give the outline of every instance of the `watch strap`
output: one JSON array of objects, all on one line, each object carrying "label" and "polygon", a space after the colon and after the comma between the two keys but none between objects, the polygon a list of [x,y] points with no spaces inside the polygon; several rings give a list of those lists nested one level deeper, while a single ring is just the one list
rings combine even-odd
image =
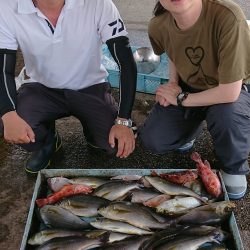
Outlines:
[{"label": "watch strap", "polygon": [[182,104],[184,100],[188,97],[189,93],[190,92],[182,92],[178,94],[177,97],[177,105],[181,107],[184,106]]},{"label": "watch strap", "polygon": [[133,123],[131,119],[124,119],[119,118],[115,119],[115,124],[118,125],[123,125],[128,127],[131,128]]}]

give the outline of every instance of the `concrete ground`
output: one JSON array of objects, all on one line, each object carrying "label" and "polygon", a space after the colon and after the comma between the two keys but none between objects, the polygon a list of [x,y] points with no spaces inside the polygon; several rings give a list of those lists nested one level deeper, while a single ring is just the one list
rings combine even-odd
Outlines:
[{"label": "concrete ground", "polygon": [[[12,250],[19,249],[26,221],[35,182],[35,177],[27,175],[24,170],[24,166],[29,154],[18,147],[18,146],[6,144],[1,138],[0,141],[0,229],[0,250]],[[195,168],[194,164],[190,159],[190,153],[181,154],[173,152],[161,156],[153,155],[144,149],[138,140],[135,152],[129,158],[125,159],[108,158],[101,154],[94,154],[87,150],[86,143],[82,134],[80,123],[75,119],[71,117],[57,121],[57,128],[63,140],[63,150],[57,154],[53,160],[51,168],[60,168],[64,169],[71,168],[147,168],[151,169],[162,168]],[[132,45],[149,46],[146,30],[146,25],[151,16],[154,3],[152,0],[114,0],[123,17],[126,25],[129,30],[129,34]],[[234,212],[236,216],[237,222],[245,249],[250,249],[250,193],[248,192],[244,199],[236,202],[237,206]],[[196,142],[194,149],[200,153],[204,159],[208,159],[213,167],[218,168],[220,164],[213,150],[212,141],[204,125],[204,130]],[[153,104],[153,95],[137,94],[132,117],[136,121],[138,125],[142,124],[149,112]],[[241,1],[237,1],[241,5],[248,19],[250,19],[250,4],[249,0]],[[17,68],[18,73],[24,64],[19,56]],[[114,96],[118,96],[117,90],[113,90]],[[248,176],[248,182],[250,185],[250,179]]]}]

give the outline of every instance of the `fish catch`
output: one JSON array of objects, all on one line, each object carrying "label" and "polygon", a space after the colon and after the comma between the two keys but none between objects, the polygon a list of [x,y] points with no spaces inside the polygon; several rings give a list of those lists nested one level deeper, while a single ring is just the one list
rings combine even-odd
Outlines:
[{"label": "fish catch", "polygon": [[218,177],[212,170],[208,161],[206,161],[203,163],[201,158],[199,154],[197,152],[193,152],[191,156],[191,159],[195,161],[198,172],[203,182],[208,193],[209,193],[215,197],[217,198],[218,197],[222,194],[222,187],[220,181]]},{"label": "fish catch", "polygon": [[48,185],[53,192],[57,192],[61,190],[64,186],[69,185],[80,185],[78,184],[89,186],[93,188],[94,189],[104,184],[105,183],[109,182],[109,180],[99,178],[90,176],[85,176],[87,177],[77,177],[69,179],[70,178],[60,177],[56,177],[48,178],[47,181]]},{"label": "fish catch", "polygon": [[72,212],[74,214],[78,216],[87,217],[93,217],[98,215],[98,209],[101,207],[108,205],[110,201],[101,197],[94,196],[88,195],[78,195],[76,196],[75,196],[63,199],[63,200],[56,204],[57,205]]},{"label": "fish catch", "polygon": [[39,232],[34,235],[28,240],[28,244],[33,245],[41,245],[50,240],[54,238],[61,238],[71,236],[82,236],[86,233],[79,231],[75,231],[60,229],[47,229]]},{"label": "fish catch", "polygon": [[157,171],[152,171],[151,175],[154,176],[159,176],[164,179],[173,183],[174,183],[178,184],[183,185],[188,182],[191,182],[197,179],[198,178],[198,174],[193,171],[189,170],[185,171],[182,171],[174,173],[162,173],[158,175],[156,172]]},{"label": "fish catch", "polygon": [[101,246],[105,244],[107,240],[106,241],[107,237],[105,233],[104,235],[100,235],[102,236],[98,238],[91,238],[75,236],[68,237],[62,238],[57,238],[53,239],[38,247],[37,250],[82,250],[93,249],[93,248]]},{"label": "fish catch", "polygon": [[129,202],[116,202],[109,205],[98,210],[99,214],[100,214],[106,218],[119,221],[126,222],[137,227],[147,230],[149,230],[153,228],[157,229],[169,227],[169,222],[163,223],[161,223],[155,219],[151,213],[137,205]]},{"label": "fish catch", "polygon": [[178,195],[182,195],[194,197],[204,202],[207,202],[207,199],[205,199],[194,192],[190,189],[186,187],[169,182],[159,177],[157,177],[145,176],[145,179],[154,187],[159,191],[166,194],[170,195],[174,195],[174,196]]},{"label": "fish catch", "polygon": [[125,195],[126,198],[127,193],[131,190],[140,188],[140,184],[136,182],[118,181],[120,180],[116,181],[113,181],[105,184],[99,187],[94,191],[93,195],[100,197],[102,197],[111,201],[113,201],[119,199],[123,199]]},{"label": "fish catch", "polygon": [[151,231],[145,230],[134,226],[124,222],[117,221],[104,218],[102,218],[90,223],[91,225],[96,228],[100,229],[109,230],[109,231],[122,233],[134,235],[146,235],[153,234],[153,232]]},{"label": "fish catch", "polygon": [[80,185],[68,185],[64,186],[61,190],[51,195],[46,198],[38,199],[36,201],[36,205],[37,203],[38,207],[42,207],[45,205],[49,204],[53,204],[57,202],[63,198],[74,195],[79,194],[87,194],[92,192],[92,188],[88,186],[82,185],[78,184]]},{"label": "fish catch", "polygon": [[69,211],[60,207],[55,206],[51,205],[46,205],[40,209],[40,216],[43,222],[47,227],[54,228],[58,228],[75,230],[79,230],[89,228],[89,223],[86,222],[82,220],[77,216],[73,214]]},{"label": "fish catch", "polygon": [[85,250],[89,249],[118,250],[159,250],[172,249],[185,250],[214,249],[223,249],[231,243],[232,236],[227,227],[227,221],[236,203],[229,201],[222,201],[207,191],[202,176],[207,173],[204,168],[208,168],[213,172],[206,161],[202,162],[195,153],[193,157],[196,161],[198,171],[186,171],[160,174],[156,176],[148,175],[119,175],[111,177],[86,176],[70,178],[60,177],[47,178],[47,183],[51,190],[57,191],[46,198],[36,200],[39,213],[38,217],[42,223],[38,230],[43,229],[30,237],[28,243],[30,249],[48,249]]}]

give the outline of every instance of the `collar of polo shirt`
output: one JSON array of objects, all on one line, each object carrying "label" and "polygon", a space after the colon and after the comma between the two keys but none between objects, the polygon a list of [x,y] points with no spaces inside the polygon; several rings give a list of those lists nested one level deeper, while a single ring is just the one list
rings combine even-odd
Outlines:
[{"label": "collar of polo shirt", "polygon": [[[34,5],[32,0],[19,0],[18,3],[18,13],[23,14],[29,14],[37,12],[37,10],[35,6]],[[71,9],[75,8],[84,4],[85,0],[65,0],[65,9]]]}]

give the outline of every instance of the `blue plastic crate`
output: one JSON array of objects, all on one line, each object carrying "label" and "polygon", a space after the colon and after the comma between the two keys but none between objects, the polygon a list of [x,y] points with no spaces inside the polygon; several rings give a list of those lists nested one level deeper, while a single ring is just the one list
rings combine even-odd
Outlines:
[{"label": "blue plastic crate", "polygon": [[[137,75],[137,91],[147,93],[154,94],[156,90],[159,85],[165,82],[169,79],[168,70],[168,58],[166,54],[162,54],[161,57],[160,63],[156,70],[149,74],[145,74],[139,73]],[[103,57],[102,62],[109,74],[107,78],[107,81],[109,81],[112,87],[118,88],[120,79],[118,66],[114,60],[108,49],[106,45],[103,45],[102,49],[103,53]],[[132,52],[134,52],[138,47],[136,46],[132,46]]]}]

